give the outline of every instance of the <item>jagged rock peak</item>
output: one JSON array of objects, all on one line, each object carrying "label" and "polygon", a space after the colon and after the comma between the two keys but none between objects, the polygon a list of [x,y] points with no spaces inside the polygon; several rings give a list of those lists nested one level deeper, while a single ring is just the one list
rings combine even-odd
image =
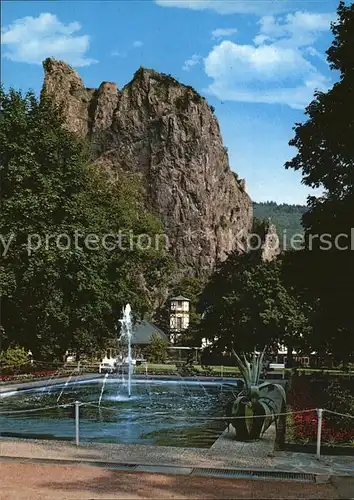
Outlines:
[{"label": "jagged rock peak", "polygon": [[265,232],[264,239],[261,251],[261,259],[266,262],[272,261],[281,253],[279,237],[277,231],[275,224],[272,223],[270,217],[265,223]]},{"label": "jagged rock peak", "polygon": [[[45,71],[46,77],[44,88],[49,92],[54,89],[50,86],[54,84],[56,88],[59,85],[65,84],[65,86],[73,91],[85,88],[81,78],[75,70],[69,66],[63,61],[58,61],[52,58],[48,58],[42,63]],[[50,87],[47,89],[48,85]]]},{"label": "jagged rock peak", "polygon": [[98,90],[85,88],[78,73],[64,63],[51,59],[44,62],[45,76],[43,88],[52,99],[63,108],[67,127],[74,132],[89,138],[99,166],[113,172],[128,171],[139,176],[145,186],[147,207],[161,217],[170,242],[170,248],[176,257],[182,271],[192,275],[209,274],[217,260],[224,260],[236,246],[238,235],[251,230],[253,210],[251,201],[245,190],[245,184],[230,170],[227,151],[223,145],[218,122],[206,100],[191,87],[182,84],[172,77],[151,69],[139,68],[131,81],[119,91],[112,82],[103,82]]},{"label": "jagged rock peak", "polygon": [[170,75],[163,73],[157,71],[153,69],[140,66],[136,72],[135,72],[133,77],[130,83],[139,80],[147,80],[151,79],[164,83],[178,86],[183,85]]}]

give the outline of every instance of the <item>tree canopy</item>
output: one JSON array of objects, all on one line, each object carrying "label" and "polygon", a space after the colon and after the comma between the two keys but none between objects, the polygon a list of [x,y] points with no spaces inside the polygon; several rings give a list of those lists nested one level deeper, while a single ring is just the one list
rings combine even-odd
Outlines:
[{"label": "tree canopy", "polygon": [[275,346],[280,343],[300,349],[305,346],[304,341],[309,328],[306,307],[300,303],[294,290],[287,285],[283,275],[281,258],[268,262],[262,262],[254,251],[241,255],[235,252],[224,262],[220,264],[218,268],[211,278],[202,295],[199,306],[203,314],[201,325],[204,336],[214,342],[214,346],[220,351],[226,350],[230,352],[232,348],[246,352],[252,352],[255,348],[262,349],[266,346]]},{"label": "tree canopy", "polygon": [[354,101],[353,97],[354,83],[354,4],[348,5],[341,1],[338,8],[338,19],[332,26],[334,40],[327,52],[327,59],[331,68],[337,72],[339,79],[328,92],[316,92],[315,97],[306,110],[307,121],[295,125],[295,135],[289,144],[296,147],[298,152],[294,158],[286,164],[286,168],[291,168],[302,172],[302,182],[306,185],[315,188],[323,188],[323,195],[318,197],[313,196],[309,197],[308,204],[309,209],[303,218],[306,235],[306,249],[294,257],[292,264],[294,280],[316,307],[313,317],[314,336],[313,341],[316,348],[328,352],[341,359],[346,358],[354,351],[354,311],[353,307],[354,287],[354,256],[353,252],[354,202]]},{"label": "tree canopy", "polygon": [[[111,335],[123,304],[128,301],[139,314],[152,309],[154,288],[165,279],[170,261],[161,242],[155,244],[156,236],[163,233],[161,223],[144,209],[142,189],[127,175],[114,182],[107,173],[92,165],[88,145],[64,127],[61,115],[43,95],[39,102],[33,93],[22,94],[13,89],[6,93],[2,88],[0,92],[1,211],[0,215],[1,251],[0,277],[2,339],[7,345],[17,344],[31,349],[35,356],[59,356],[69,347],[91,353],[106,337]],[[149,236],[153,242],[147,249],[146,241]]]}]

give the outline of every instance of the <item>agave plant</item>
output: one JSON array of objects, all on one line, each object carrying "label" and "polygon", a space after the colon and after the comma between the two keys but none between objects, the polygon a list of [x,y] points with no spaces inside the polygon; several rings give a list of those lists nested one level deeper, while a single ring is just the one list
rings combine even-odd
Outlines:
[{"label": "agave plant", "polygon": [[[251,364],[243,354],[244,361],[239,357],[233,349],[233,354],[236,359],[237,365],[240,370],[244,383],[244,387],[235,400],[232,406],[231,413],[232,417],[228,421],[234,426],[236,433],[236,438],[241,440],[258,439],[270,426],[274,422],[277,427],[277,417],[275,416],[285,404],[286,400],[286,394],[284,389],[280,384],[266,383],[260,384],[260,378],[265,350],[259,354],[254,353]],[[277,398],[273,397],[277,394]]]}]

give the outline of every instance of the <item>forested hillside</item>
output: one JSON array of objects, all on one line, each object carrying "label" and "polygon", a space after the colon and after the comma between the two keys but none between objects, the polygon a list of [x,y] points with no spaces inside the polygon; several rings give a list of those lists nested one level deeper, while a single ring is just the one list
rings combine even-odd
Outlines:
[{"label": "forested hillside", "polygon": [[278,204],[275,202],[266,202],[258,203],[254,202],[254,217],[261,220],[268,218],[276,225],[277,230],[281,243],[282,241],[282,236],[286,229],[286,237],[288,242],[293,234],[303,233],[303,230],[301,222],[302,215],[307,211],[307,207],[300,205]]}]

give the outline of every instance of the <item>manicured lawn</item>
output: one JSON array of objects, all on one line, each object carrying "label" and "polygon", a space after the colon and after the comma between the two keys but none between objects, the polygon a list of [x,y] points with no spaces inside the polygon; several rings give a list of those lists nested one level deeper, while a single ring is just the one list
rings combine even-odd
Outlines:
[{"label": "manicured lawn", "polygon": [[[158,364],[148,363],[147,368],[147,372],[151,374],[161,374],[168,373],[170,374],[177,371],[177,367],[176,364]],[[238,368],[234,367],[227,367],[213,366],[209,367],[212,371],[212,375],[218,376],[225,375],[234,375],[239,373]],[[146,373],[146,369],[145,365],[140,365],[136,367],[135,373],[140,373],[138,374]],[[204,371],[200,365],[193,365],[193,368],[197,370],[203,375]]]}]

